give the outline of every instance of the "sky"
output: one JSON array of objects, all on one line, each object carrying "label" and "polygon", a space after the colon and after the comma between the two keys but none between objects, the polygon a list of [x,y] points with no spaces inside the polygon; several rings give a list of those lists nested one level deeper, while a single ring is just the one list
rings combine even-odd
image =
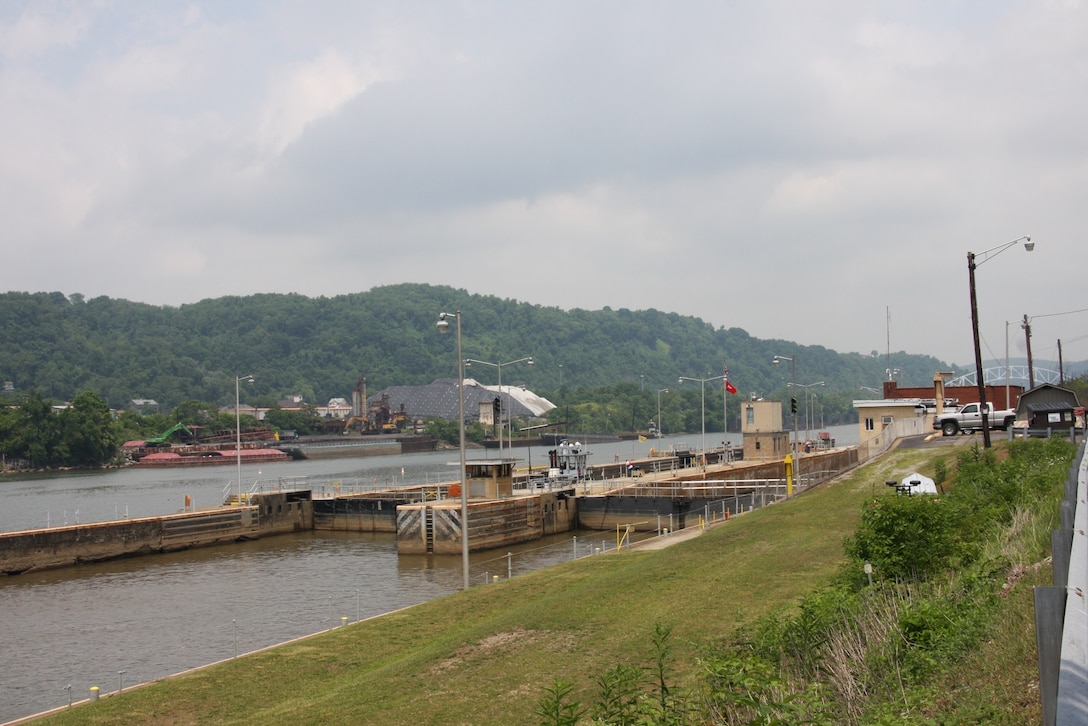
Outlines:
[{"label": "sky", "polygon": [[[0,291],[57,291],[174,306],[222,296],[277,292],[329,297],[402,282],[429,283],[561,309],[652,309],[698,317],[712,325],[844,352],[928,354],[958,366],[973,362],[967,254],[974,251],[983,356],[1024,355],[1023,316],[1030,318],[1033,355],[1088,360],[1083,233],[1088,204],[1088,1],[883,2],[878,0],[642,2],[638,0],[377,2],[346,0],[191,2],[127,0],[7,0],[0,10]],[[1029,254],[1014,240],[1026,235],[1036,244]]]}]

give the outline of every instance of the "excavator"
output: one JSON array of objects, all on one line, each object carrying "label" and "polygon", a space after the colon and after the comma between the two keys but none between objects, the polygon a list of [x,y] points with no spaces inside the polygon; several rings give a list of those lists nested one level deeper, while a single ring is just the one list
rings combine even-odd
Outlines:
[{"label": "excavator", "polygon": [[[373,434],[386,433],[401,433],[405,427],[411,424],[411,418],[402,408],[395,412],[391,410],[388,395],[383,394],[380,400],[370,405],[365,415],[354,415],[345,422],[343,433]],[[353,398],[356,409],[360,408],[365,401],[365,378],[360,378]]]},{"label": "excavator", "polygon": [[178,422],[168,430],[156,437],[146,439],[145,445],[151,447],[169,445],[168,441],[171,435],[177,432],[183,432],[188,435],[190,441],[194,440],[198,437],[191,429],[182,422]]}]

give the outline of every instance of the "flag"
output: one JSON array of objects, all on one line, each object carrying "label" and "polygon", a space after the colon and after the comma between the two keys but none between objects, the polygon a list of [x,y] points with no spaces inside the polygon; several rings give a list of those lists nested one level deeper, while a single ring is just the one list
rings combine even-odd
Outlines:
[{"label": "flag", "polygon": [[726,390],[731,394],[736,394],[737,390],[735,386],[727,379],[725,382],[725,386]]}]

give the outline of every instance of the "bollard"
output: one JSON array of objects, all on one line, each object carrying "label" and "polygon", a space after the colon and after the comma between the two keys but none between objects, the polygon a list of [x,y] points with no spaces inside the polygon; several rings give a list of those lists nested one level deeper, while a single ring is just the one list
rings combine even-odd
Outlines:
[{"label": "bollard", "polygon": [[92,702],[98,701],[99,697],[99,690],[100,690],[98,686],[91,686],[89,693],[89,700]]},{"label": "bollard", "polygon": [[341,619],[341,627],[346,626],[348,621],[348,617],[346,616],[342,616]]}]

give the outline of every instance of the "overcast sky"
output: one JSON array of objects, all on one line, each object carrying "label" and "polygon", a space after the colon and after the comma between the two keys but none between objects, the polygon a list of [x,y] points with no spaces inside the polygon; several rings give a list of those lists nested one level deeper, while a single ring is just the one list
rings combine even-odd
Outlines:
[{"label": "overcast sky", "polygon": [[1084,240],[1088,196],[1088,3],[1077,0],[941,2],[640,2],[636,1],[458,2],[76,0],[72,1],[0,3],[0,290],[78,293],[170,305],[263,292],[332,296],[400,282],[424,282],[559,308],[661,309],[770,337],[864,353],[906,350],[963,365],[972,362],[967,256],[1030,234],[1037,247],[1030,255],[1015,244],[977,269],[984,355],[1004,358],[1007,328],[1012,356],[1023,354],[1022,316],[1033,317],[1033,353],[1088,359]]}]

